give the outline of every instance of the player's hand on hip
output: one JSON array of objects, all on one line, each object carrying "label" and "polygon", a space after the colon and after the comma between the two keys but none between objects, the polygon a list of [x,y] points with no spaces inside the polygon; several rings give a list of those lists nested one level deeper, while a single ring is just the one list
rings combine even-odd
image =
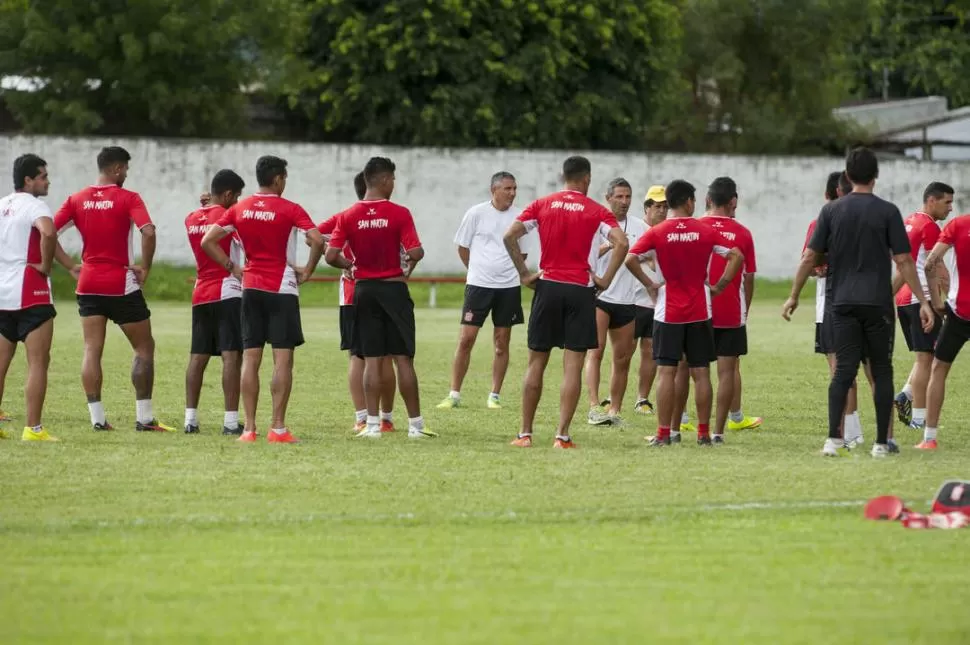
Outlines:
[{"label": "player's hand on hip", "polygon": [[923,331],[929,334],[933,330],[936,320],[936,316],[931,305],[930,305],[929,301],[924,301],[920,307],[920,315]]},{"label": "player's hand on hip", "polygon": [[783,305],[782,316],[786,321],[790,321],[792,315],[798,307],[799,303],[797,299],[789,297]]},{"label": "player's hand on hip", "polygon": [[31,268],[42,275],[49,276],[49,272],[45,271],[45,267],[40,263],[29,263],[27,266]]},{"label": "player's hand on hip", "polygon": [[234,266],[231,272],[232,276],[236,279],[241,282],[243,279],[243,272],[242,268],[238,266]]},{"label": "player's hand on hip", "polygon": [[531,289],[535,289],[537,281],[541,278],[541,272],[537,273],[531,273],[524,275],[520,277],[521,285]]},{"label": "player's hand on hip", "polygon": [[127,268],[133,272],[137,283],[142,286],[148,278],[149,270],[144,267],[140,265],[132,265],[127,267]]},{"label": "player's hand on hip", "polygon": [[69,271],[70,274],[75,281],[78,281],[81,271],[82,263],[79,262],[72,267]]},{"label": "player's hand on hip", "polygon": [[595,287],[598,292],[606,291],[610,285],[610,281],[606,281],[603,277],[599,276],[590,270],[591,277]]}]

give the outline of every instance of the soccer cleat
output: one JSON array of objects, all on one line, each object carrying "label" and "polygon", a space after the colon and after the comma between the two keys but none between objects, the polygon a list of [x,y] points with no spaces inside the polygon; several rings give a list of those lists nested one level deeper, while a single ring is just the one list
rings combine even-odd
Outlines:
[{"label": "soccer cleat", "polygon": [[713,446],[712,438],[708,435],[700,435],[697,439],[697,444],[700,446]]},{"label": "soccer cleat", "polygon": [[608,409],[611,405],[611,398],[607,398],[602,400],[599,404],[601,408]]},{"label": "soccer cleat", "polygon": [[648,437],[645,437],[650,447],[657,447],[670,446],[672,441],[671,437],[669,437],[662,439],[656,436],[652,436]]},{"label": "soccer cleat", "polygon": [[888,445],[884,444],[874,444],[871,451],[871,456],[874,458],[883,458],[887,457],[891,454],[893,454]]},{"label": "soccer cleat", "polygon": [[102,424],[93,424],[93,430],[101,432],[102,431],[113,431],[114,429],[112,425],[106,421]]},{"label": "soccer cleat", "polygon": [[680,444],[682,441],[682,436],[680,432],[671,432],[670,439],[669,443],[676,444]]},{"label": "soccer cleat", "polygon": [[153,419],[147,423],[136,422],[135,428],[136,432],[176,432],[175,428],[166,425],[157,421],[157,419]]},{"label": "soccer cleat", "polygon": [[645,399],[641,399],[637,401],[634,407],[635,413],[643,415],[649,415],[654,413],[654,406],[649,400]]},{"label": "soccer cleat", "polygon": [[715,445],[724,445],[725,443],[724,439],[722,435],[714,435],[712,438],[712,444]]},{"label": "soccer cleat", "polygon": [[913,420],[908,424],[908,428],[919,431],[921,434],[925,428],[925,420]]},{"label": "soccer cleat", "polygon": [[887,447],[890,454],[900,454],[900,449],[898,445],[893,438],[887,439]]},{"label": "soccer cleat", "polygon": [[557,437],[554,442],[553,447],[555,449],[574,449],[578,447],[572,440],[571,438],[564,439]]},{"label": "soccer cleat", "polygon": [[382,420],[380,423],[380,432],[385,433],[395,432],[395,428],[392,421]]},{"label": "soccer cleat", "polygon": [[914,447],[919,450],[929,451],[938,450],[938,443],[936,439],[925,439]]},{"label": "soccer cleat", "polygon": [[727,423],[727,428],[732,431],[739,431],[749,429],[754,429],[760,427],[764,420],[760,417],[755,417],[745,416],[738,423],[729,419]]},{"label": "soccer cleat", "polygon": [[894,404],[896,408],[898,421],[908,426],[912,420],[912,400],[903,392],[899,392],[894,399]]},{"label": "soccer cleat", "polygon": [[610,425],[610,418],[609,414],[598,407],[591,407],[588,413],[587,424],[593,426],[603,426]]},{"label": "soccer cleat", "polygon": [[613,427],[622,428],[624,425],[624,420],[620,414],[614,414],[610,413],[612,414],[608,414],[609,421],[609,425]]},{"label": "soccer cleat", "polygon": [[850,449],[854,449],[856,447],[864,446],[865,442],[864,438],[861,434],[852,438],[846,440],[846,444]]},{"label": "soccer cleat", "polygon": [[491,409],[496,410],[502,409],[502,406],[498,398],[488,397],[486,404],[487,409]]},{"label": "soccer cleat", "polygon": [[355,424],[353,428],[353,433],[356,434],[360,432],[365,429],[366,429],[366,421],[362,421],[358,422],[355,422]]},{"label": "soccer cleat", "polygon": [[186,424],[184,428],[184,434],[200,434],[200,425]]},{"label": "soccer cleat", "polygon": [[530,434],[524,435],[520,434],[509,444],[516,447],[527,448],[532,447],[532,435]]},{"label": "soccer cleat", "polygon": [[357,433],[354,437],[361,438],[374,438],[372,439],[380,438],[382,435],[379,426],[369,427],[365,426],[365,428]]},{"label": "soccer cleat", "polygon": [[431,431],[426,428],[416,428],[412,426],[408,430],[408,438],[413,439],[436,438],[440,435]]},{"label": "soccer cleat", "polygon": [[35,432],[31,427],[25,427],[22,434],[22,441],[49,442],[56,442],[60,440],[48,434],[48,432],[42,426],[40,430]]},{"label": "soccer cleat", "polygon": [[222,430],[222,435],[227,436],[241,436],[244,432],[244,425],[240,423],[235,428],[231,428],[225,425]]},{"label": "soccer cleat", "polygon": [[11,421],[12,419],[9,415],[1,409],[0,410],[0,423],[5,422]]},{"label": "soccer cleat", "polygon": [[454,398],[449,395],[436,406],[437,409],[452,409],[460,407],[460,400]]},{"label": "soccer cleat", "polygon": [[844,457],[848,456],[850,451],[842,440],[836,440],[831,438],[827,438],[824,444],[821,452],[823,456],[830,457]]},{"label": "soccer cleat", "polygon": [[245,431],[238,437],[237,441],[241,442],[252,443],[256,442],[258,436],[255,430],[251,431]]},{"label": "soccer cleat", "polygon": [[680,432],[696,432],[696,427],[692,424],[688,423],[686,424],[680,424],[679,429]]},{"label": "soccer cleat", "polygon": [[281,443],[290,444],[299,443],[299,441],[296,437],[292,435],[288,429],[285,429],[284,432],[280,433],[270,430],[267,434],[267,443]]}]

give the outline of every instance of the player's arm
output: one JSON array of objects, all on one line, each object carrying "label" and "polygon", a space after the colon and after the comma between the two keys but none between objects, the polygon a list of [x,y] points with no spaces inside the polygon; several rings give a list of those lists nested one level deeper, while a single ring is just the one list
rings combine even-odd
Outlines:
[{"label": "player's arm", "polygon": [[40,236],[40,242],[41,262],[29,265],[33,268],[45,276],[49,276],[51,272],[57,248],[58,248],[56,227],[55,229],[52,217],[44,215],[36,218],[33,223],[33,227],[37,230]]},{"label": "player's arm", "polygon": [[477,213],[474,208],[467,211],[462,219],[454,238],[454,243],[456,244],[458,255],[462,263],[467,270],[469,266],[470,256],[470,248],[474,238],[478,221]]},{"label": "player's arm", "polygon": [[222,248],[220,244],[221,240],[228,236],[233,232],[231,228],[228,229],[221,224],[217,224],[209,227],[202,239],[200,245],[203,251],[212,259],[219,264],[223,266],[228,270],[232,270],[232,261]]},{"label": "player's arm", "polygon": [[656,255],[654,235],[648,229],[629,250],[624,262],[625,266],[630,272],[648,291],[654,292],[663,285],[655,283],[642,266],[646,263],[652,272],[655,271],[655,259]]},{"label": "player's arm", "polygon": [[140,196],[132,193],[129,198],[129,217],[141,234],[141,263],[127,267],[134,272],[138,284],[144,284],[151,269],[157,244],[156,229]]},{"label": "player's arm", "polygon": [[720,246],[715,246],[713,250],[726,259],[726,265],[724,271],[719,280],[714,284],[710,286],[711,296],[715,296],[721,293],[731,282],[737,275],[743,266],[744,262],[744,256],[740,249],[736,247],[729,248]]},{"label": "player's arm", "polygon": [[[74,212],[72,199],[68,198],[56,213],[53,222],[55,229],[59,235],[61,232],[74,225]],[[58,241],[56,245],[54,255],[55,261],[67,270],[75,280],[79,279],[81,263],[76,261],[66,252]]]},{"label": "player's arm", "polygon": [[809,277],[814,273],[816,268],[824,263],[828,247],[830,209],[823,207],[810,238],[805,246],[797,268],[790,295],[783,307],[782,316],[787,321],[791,321],[791,316],[798,307],[800,295]]},{"label": "player's arm", "polygon": [[470,249],[467,247],[459,245],[457,248],[458,252],[458,255],[466,270],[469,268],[470,253]]},{"label": "player's arm", "polygon": [[403,256],[407,266],[405,274],[406,279],[410,278],[417,265],[425,257],[425,252],[417,232],[413,217],[410,212],[405,209],[405,215],[404,222],[400,232],[400,248],[404,251]]},{"label": "player's arm", "polygon": [[745,310],[750,312],[750,309],[755,289],[755,273],[745,273],[743,277],[743,281],[745,292]]},{"label": "player's arm", "polygon": [[633,276],[647,289],[653,291],[657,290],[661,285],[653,281],[642,267],[647,258],[636,254],[631,251],[624,260],[624,264]]},{"label": "player's arm", "polygon": [[894,208],[895,212],[888,215],[887,226],[887,241],[898,271],[920,304],[920,317],[924,331],[929,333],[935,324],[935,316],[930,303],[924,295],[914,260],[912,256],[910,242],[900,213]]},{"label": "player's arm", "polygon": [[951,247],[951,245],[942,241],[938,241],[933,248],[927,258],[925,263],[925,267],[931,299],[931,305],[938,312],[942,312],[944,308],[942,300],[942,294],[943,290],[939,279],[940,269],[946,270],[942,260]]},{"label": "player's arm", "polygon": [[534,288],[536,280],[540,277],[540,273],[532,274],[529,270],[525,261],[525,257],[521,250],[520,241],[528,232],[526,225],[522,221],[516,220],[510,227],[503,237],[503,241],[506,249],[520,277],[521,284],[529,288]]},{"label": "player's arm", "polygon": [[316,228],[312,226],[305,231],[306,235],[306,241],[310,248],[308,260],[306,265],[298,276],[298,282],[301,284],[307,281],[312,276],[324,253],[327,245],[323,235]]}]

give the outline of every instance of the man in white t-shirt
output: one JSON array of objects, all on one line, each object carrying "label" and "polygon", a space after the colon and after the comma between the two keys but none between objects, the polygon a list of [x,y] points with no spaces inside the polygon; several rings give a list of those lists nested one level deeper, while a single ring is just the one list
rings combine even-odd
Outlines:
[{"label": "man in white t-shirt", "polygon": [[486,402],[488,409],[501,409],[499,396],[509,363],[509,347],[512,327],[524,322],[519,275],[504,245],[503,236],[522,211],[513,206],[517,188],[514,176],[505,171],[494,174],[491,180],[491,200],[474,206],[467,211],[455,236],[459,256],[467,269],[466,285],[458,345],[452,367],[451,392],[436,408],[447,409],[459,407],[461,387],[468,370],[472,350],[480,330],[490,312],[494,329],[494,356],[492,370],[492,387]]},{"label": "man in white t-shirt", "polygon": [[[641,288],[636,300],[637,310],[635,328],[635,338],[639,343],[641,357],[640,362],[638,384],[638,396],[634,411],[640,414],[653,414],[653,404],[648,400],[657,372],[657,367],[653,357],[653,349],[652,336],[656,294],[651,294],[646,288]],[[643,205],[644,219],[648,228],[657,225],[665,220],[667,215],[667,205],[664,185],[655,185],[650,187],[645,196]],[[653,282],[662,282],[662,278],[654,270],[656,265],[649,260],[645,269]]]},{"label": "man in white t-shirt", "polygon": [[[25,391],[25,425],[22,435],[23,441],[56,441],[43,427],[41,418],[46,392],[55,311],[53,305],[49,276],[57,247],[57,236],[50,207],[38,198],[48,194],[49,182],[45,161],[36,155],[26,154],[14,161],[14,192],[0,199],[0,399],[2,399],[6,375],[15,353],[17,343],[23,343],[26,350],[28,369]],[[10,419],[0,410],[0,421]],[[0,438],[7,438],[1,427]]]},{"label": "man in white t-shirt", "polygon": [[[619,415],[627,385],[631,360],[636,346],[635,337],[638,299],[642,301],[641,292],[645,287],[622,265],[609,287],[596,295],[596,320],[598,347],[588,352],[585,365],[586,381],[590,406],[587,422],[591,425],[619,425],[621,420]],[[643,220],[627,215],[633,198],[630,184],[624,178],[616,178],[609,183],[606,198],[612,212],[631,247],[649,228]],[[610,398],[601,401],[599,397],[601,365],[608,335],[612,349],[612,370],[610,382]],[[602,274],[609,264],[613,248],[601,235],[594,247],[594,264],[597,274]]]}]

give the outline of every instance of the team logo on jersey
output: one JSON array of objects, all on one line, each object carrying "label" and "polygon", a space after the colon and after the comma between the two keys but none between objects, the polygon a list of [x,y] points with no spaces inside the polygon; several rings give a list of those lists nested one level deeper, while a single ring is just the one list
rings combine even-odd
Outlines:
[{"label": "team logo on jersey", "polygon": [[685,224],[681,222],[682,223],[678,223],[676,226],[677,229],[685,229],[687,228]]},{"label": "team logo on jersey", "polygon": [[254,203],[254,206],[260,208],[265,207],[265,202],[261,200]]},{"label": "team logo on jersey", "polygon": [[377,214],[376,209],[372,208],[369,208],[367,212],[367,216],[373,216]]},{"label": "team logo on jersey", "polygon": [[103,192],[101,191],[96,191],[94,194],[95,197],[99,198],[103,197]]}]

